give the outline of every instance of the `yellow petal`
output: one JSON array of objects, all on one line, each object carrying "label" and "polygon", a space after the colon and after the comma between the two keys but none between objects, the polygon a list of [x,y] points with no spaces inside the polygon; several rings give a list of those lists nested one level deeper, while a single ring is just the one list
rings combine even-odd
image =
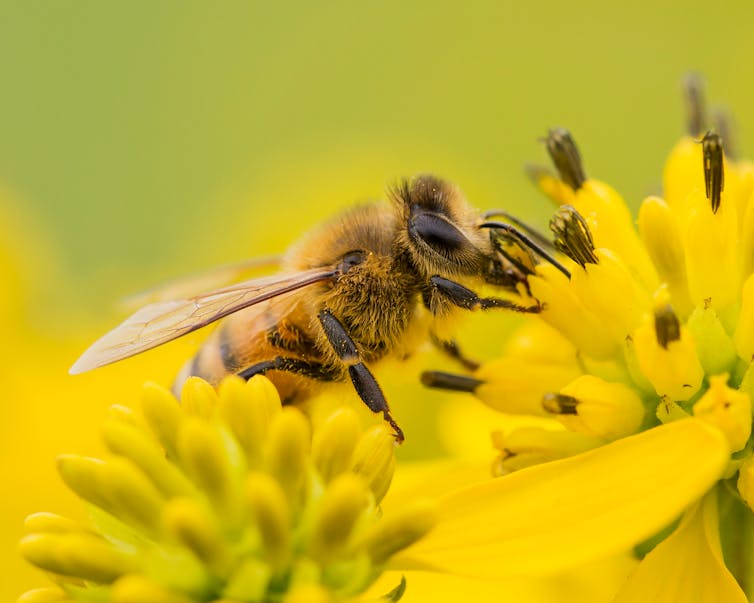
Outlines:
[{"label": "yellow petal", "polygon": [[678,142],[666,160],[663,176],[663,196],[675,213],[683,217],[687,212],[686,202],[690,194],[694,192],[705,192],[703,165],[702,146],[688,136]]},{"label": "yellow petal", "polygon": [[189,415],[207,419],[211,418],[214,411],[218,404],[218,397],[214,388],[206,381],[198,377],[192,376],[187,379],[183,385],[181,391],[181,403],[184,411]]},{"label": "yellow petal", "polygon": [[315,584],[299,586],[289,591],[285,596],[283,600],[284,603],[329,603],[333,600],[327,589]]},{"label": "yellow petal", "polygon": [[571,364],[577,364],[579,357],[578,351],[574,345],[558,331],[546,323],[539,321],[525,323],[514,331],[504,348],[504,355],[529,360],[535,362]]},{"label": "yellow petal", "polygon": [[721,552],[718,530],[717,494],[713,490],[700,503],[688,511],[680,525],[672,535],[667,538],[648,554],[618,594],[613,603],[643,603],[647,601],[675,601],[687,603],[746,603],[746,597],[734,578],[726,568]]},{"label": "yellow petal", "polygon": [[178,448],[181,459],[188,473],[198,487],[207,493],[212,502],[220,509],[228,511],[234,503],[234,494],[235,478],[234,464],[228,451],[224,444],[220,431],[213,425],[201,419],[190,417],[183,424],[178,437]]},{"label": "yellow petal", "polygon": [[194,555],[206,565],[214,575],[224,579],[228,577],[233,559],[232,555],[214,518],[202,505],[193,499],[187,498],[176,498],[168,503],[162,515],[162,520],[169,533],[179,542],[192,551]]},{"label": "yellow petal", "polygon": [[565,573],[535,577],[508,577],[502,580],[478,579],[418,571],[398,572],[386,571],[364,596],[367,601],[373,601],[372,597],[386,593],[405,575],[407,587],[401,603],[450,602],[468,601],[481,602],[563,603],[567,602],[590,603],[605,603],[610,601],[637,563],[631,554],[627,553],[573,569]]},{"label": "yellow petal", "polygon": [[754,192],[745,201],[745,207],[740,207],[739,212],[742,221],[741,228],[741,246],[740,250],[742,254],[742,276],[746,279],[754,270]]},{"label": "yellow petal", "polygon": [[545,415],[542,405],[542,397],[546,392],[559,390],[579,376],[580,370],[575,361],[568,365],[556,363],[535,362],[527,359],[505,356],[487,362],[481,366],[474,376],[484,382],[475,389],[475,396],[489,406],[501,412],[516,414]]},{"label": "yellow petal", "polygon": [[219,388],[219,406],[221,414],[244,451],[251,466],[256,467],[260,464],[262,453],[261,447],[267,435],[270,426],[275,416],[281,412],[281,402],[277,391],[270,381],[262,375],[258,375],[245,382],[236,376],[224,379]]},{"label": "yellow petal", "polygon": [[[548,406],[548,411],[554,411],[563,425],[572,431],[590,436],[612,440],[630,435],[638,431],[645,414],[643,403],[633,388],[618,382],[608,382],[593,375],[582,375],[559,391],[570,401],[575,402],[575,408],[561,409],[556,402],[552,407]],[[557,394],[545,397],[547,401],[562,399]]]},{"label": "yellow petal", "polygon": [[343,473],[334,479],[328,486],[321,500],[315,516],[309,546],[309,551],[312,558],[318,561],[323,565],[342,552],[351,536],[357,521],[369,505],[369,490],[362,478],[351,473]]},{"label": "yellow petal", "polygon": [[454,490],[489,479],[491,474],[488,459],[492,450],[492,445],[487,438],[487,452],[484,462],[464,461],[454,459],[446,460],[437,460],[409,463],[403,463],[398,465],[394,480],[386,497],[381,503],[381,507],[386,514],[404,507],[407,500],[415,500],[421,498],[438,498]]},{"label": "yellow petal", "polygon": [[571,281],[551,265],[543,263],[537,267],[537,274],[528,280],[533,295],[542,302],[544,308],[539,316],[568,339],[580,350],[597,359],[604,359],[612,357],[618,347],[617,342],[603,328],[604,322],[591,311],[586,308],[579,297],[575,294]]},{"label": "yellow petal", "polygon": [[372,427],[363,433],[356,446],[351,461],[351,470],[365,479],[373,492],[377,501],[381,501],[388,491],[395,469],[395,460],[394,456],[395,440],[389,429],[383,423]]},{"label": "yellow petal", "polygon": [[673,400],[685,401],[693,396],[701,387],[704,376],[704,372],[696,353],[696,346],[692,335],[685,326],[680,326],[680,339],[668,343],[667,347],[663,347],[658,341],[652,318],[648,315],[644,323],[632,335],[634,348],[639,366],[642,372],[650,382],[659,396],[667,396]]},{"label": "yellow petal", "polygon": [[690,311],[692,306],[688,290],[686,265],[684,251],[680,233],[675,219],[670,208],[663,200],[656,197],[649,197],[642,204],[639,211],[638,224],[642,239],[662,280],[667,284],[674,302],[674,306],[685,315]]},{"label": "yellow petal", "polygon": [[83,533],[70,533],[68,534],[31,534],[24,537],[18,544],[22,555],[30,562],[47,571],[63,575],[77,576],[90,581],[109,583],[138,566],[138,561],[134,556],[117,549],[115,546],[96,535]]},{"label": "yellow petal", "polygon": [[229,579],[227,584],[223,591],[224,596],[233,601],[239,600],[244,601],[262,601],[266,593],[271,577],[272,571],[269,565],[260,559],[254,558],[249,558],[239,565]]},{"label": "yellow petal", "polygon": [[493,445],[501,452],[492,465],[492,475],[496,477],[535,465],[575,455],[605,444],[604,439],[565,429],[556,429],[533,426],[524,426],[505,431],[492,431],[492,437]]},{"label": "yellow petal", "polygon": [[574,457],[530,468],[454,492],[439,501],[438,522],[434,530],[395,559],[397,568],[425,568],[472,576],[494,576],[553,572],[625,550],[664,527],[719,479],[728,461],[728,444],[719,430],[693,418],[655,428]]},{"label": "yellow petal", "polygon": [[572,291],[588,310],[600,319],[598,331],[604,333],[612,338],[616,345],[621,345],[625,339],[641,322],[642,315],[650,305],[651,301],[646,289],[642,288],[632,274],[627,263],[609,249],[601,248],[595,250],[595,254],[599,259],[599,264],[588,264],[585,269],[574,271],[570,282]]},{"label": "yellow petal", "polygon": [[421,538],[434,527],[436,519],[435,504],[427,500],[413,500],[399,510],[385,517],[366,532],[362,543],[374,564],[380,565],[384,563],[393,555]]},{"label": "yellow petal", "polygon": [[361,432],[358,417],[354,411],[348,408],[341,408],[334,412],[314,433],[312,445],[312,459],[323,481],[327,483],[348,469],[349,462],[355,449]]},{"label": "yellow petal", "polygon": [[71,601],[68,597],[65,592],[60,589],[55,587],[55,588],[36,589],[25,593],[17,600],[17,603],[67,603]]},{"label": "yellow petal", "polygon": [[650,289],[656,288],[658,282],[657,274],[651,262],[646,248],[642,244],[634,227],[634,220],[627,206],[618,193],[607,184],[590,178],[576,193],[573,204],[586,220],[593,234],[595,247],[608,247],[621,257],[631,258],[630,270],[642,285]]},{"label": "yellow petal", "polygon": [[156,582],[144,577],[136,575],[122,577],[113,587],[111,597],[112,603],[143,603],[147,601],[151,603],[194,603],[195,600],[191,597],[186,595],[177,593],[164,587]]},{"label": "yellow petal", "polygon": [[754,356],[754,275],[750,275],[745,281],[742,288],[742,304],[739,318],[734,335],[734,341],[739,357],[748,363]]},{"label": "yellow petal", "polygon": [[297,504],[303,494],[307,475],[306,470],[306,465],[311,443],[311,432],[309,423],[303,413],[296,408],[288,406],[284,408],[272,421],[264,455],[269,471],[278,481],[283,488],[290,501]]},{"label": "yellow petal", "polygon": [[739,262],[740,250],[738,231],[738,219],[735,207],[722,203],[716,214],[712,212],[709,201],[704,193],[697,191],[691,195],[688,201],[690,205],[688,224],[685,235],[686,262],[689,287],[692,303],[696,305],[707,303],[717,310],[723,309],[736,301],[740,290]]},{"label": "yellow petal", "polygon": [[165,497],[187,495],[192,495],[196,491],[188,479],[176,466],[167,459],[164,452],[155,441],[145,431],[134,425],[118,420],[109,419],[103,427],[103,437],[108,448],[114,453],[129,458],[151,481]]},{"label": "yellow petal", "polygon": [[287,561],[290,554],[291,542],[290,526],[291,522],[291,508],[285,492],[277,481],[265,473],[259,472],[251,472],[247,479],[246,495],[250,509],[259,529],[262,540],[270,560],[275,566],[281,566]]}]

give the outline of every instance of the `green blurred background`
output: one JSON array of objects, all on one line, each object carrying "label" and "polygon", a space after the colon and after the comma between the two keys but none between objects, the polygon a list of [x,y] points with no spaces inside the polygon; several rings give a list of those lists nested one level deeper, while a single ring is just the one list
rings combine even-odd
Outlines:
[{"label": "green blurred background", "polygon": [[[19,296],[5,325],[4,369],[19,381],[17,398],[5,393],[0,412],[2,485],[0,560],[4,567],[0,599],[7,600],[44,579],[24,566],[13,550],[24,514],[42,508],[68,510],[52,467],[54,453],[96,445],[95,425],[117,396],[103,396],[100,406],[74,409],[69,431],[60,429],[61,400],[41,401],[36,388],[25,388],[17,374],[55,383],[56,391],[84,390],[90,399],[103,380],[70,382],[64,371],[84,344],[119,318],[115,302],[124,295],[176,275],[259,254],[279,252],[311,224],[353,201],[381,196],[385,182],[426,170],[456,181],[479,208],[504,207],[543,227],[552,208],[531,188],[521,168],[527,161],[545,161],[539,138],[552,126],[568,126],[579,142],[588,172],[616,186],[635,208],[643,196],[658,189],[663,158],[684,127],[680,77],[691,69],[707,75],[711,100],[727,103],[736,117],[739,147],[745,152],[754,141],[753,78],[754,4],[749,0],[730,2],[468,2],[361,2],[19,1],[0,0],[0,232],[19,279],[0,284],[4,298]],[[151,374],[149,359],[126,374],[104,372],[127,383],[124,392]]]}]

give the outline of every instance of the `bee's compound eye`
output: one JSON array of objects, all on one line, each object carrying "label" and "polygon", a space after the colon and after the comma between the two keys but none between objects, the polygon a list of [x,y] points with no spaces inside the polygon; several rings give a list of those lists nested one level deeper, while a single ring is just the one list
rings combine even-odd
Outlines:
[{"label": "bee's compound eye", "polygon": [[460,230],[446,218],[427,212],[416,212],[412,217],[409,226],[409,234],[419,239],[440,253],[450,253],[463,249],[469,242]]},{"label": "bee's compound eye", "polygon": [[366,258],[367,254],[365,251],[358,250],[354,251],[351,251],[344,255],[338,265],[338,271],[343,274],[347,273],[351,268],[364,262]]}]

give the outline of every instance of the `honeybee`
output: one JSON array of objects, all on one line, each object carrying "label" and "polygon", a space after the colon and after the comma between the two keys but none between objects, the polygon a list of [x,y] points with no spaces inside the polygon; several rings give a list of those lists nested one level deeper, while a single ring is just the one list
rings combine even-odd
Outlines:
[{"label": "honeybee", "polygon": [[[236,374],[246,379],[267,373],[285,402],[293,403],[313,395],[324,383],[350,380],[360,398],[375,413],[382,413],[400,443],[404,437],[369,366],[386,357],[408,357],[432,332],[437,322],[460,310],[499,308],[528,313],[539,312],[540,306],[527,292],[526,279],[538,257],[549,257],[542,247],[511,224],[485,221],[498,211],[481,214],[472,208],[457,186],[429,175],[422,175],[389,189],[387,200],[354,206],[311,231],[289,249],[281,260],[281,271],[274,276],[254,279],[175,301],[163,301],[146,305],[92,345],[71,368],[70,373],[80,373],[151,349],[216,321],[224,319],[178,375],[175,387],[194,374],[216,385],[225,375]],[[481,297],[471,288],[475,283],[500,287],[521,303],[500,297]],[[445,351],[456,352],[452,342],[441,342]],[[518,249],[510,253],[511,240]]]}]

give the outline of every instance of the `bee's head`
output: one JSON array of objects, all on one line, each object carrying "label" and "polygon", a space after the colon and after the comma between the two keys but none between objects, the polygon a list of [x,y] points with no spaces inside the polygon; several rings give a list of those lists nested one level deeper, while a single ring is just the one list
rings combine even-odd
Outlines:
[{"label": "bee's head", "polygon": [[390,191],[391,198],[397,204],[402,219],[406,226],[399,243],[409,251],[416,267],[427,274],[456,275],[477,275],[490,252],[488,236],[479,229],[479,215],[469,205],[461,191],[453,185],[430,175],[420,175],[409,181],[404,181]]}]

